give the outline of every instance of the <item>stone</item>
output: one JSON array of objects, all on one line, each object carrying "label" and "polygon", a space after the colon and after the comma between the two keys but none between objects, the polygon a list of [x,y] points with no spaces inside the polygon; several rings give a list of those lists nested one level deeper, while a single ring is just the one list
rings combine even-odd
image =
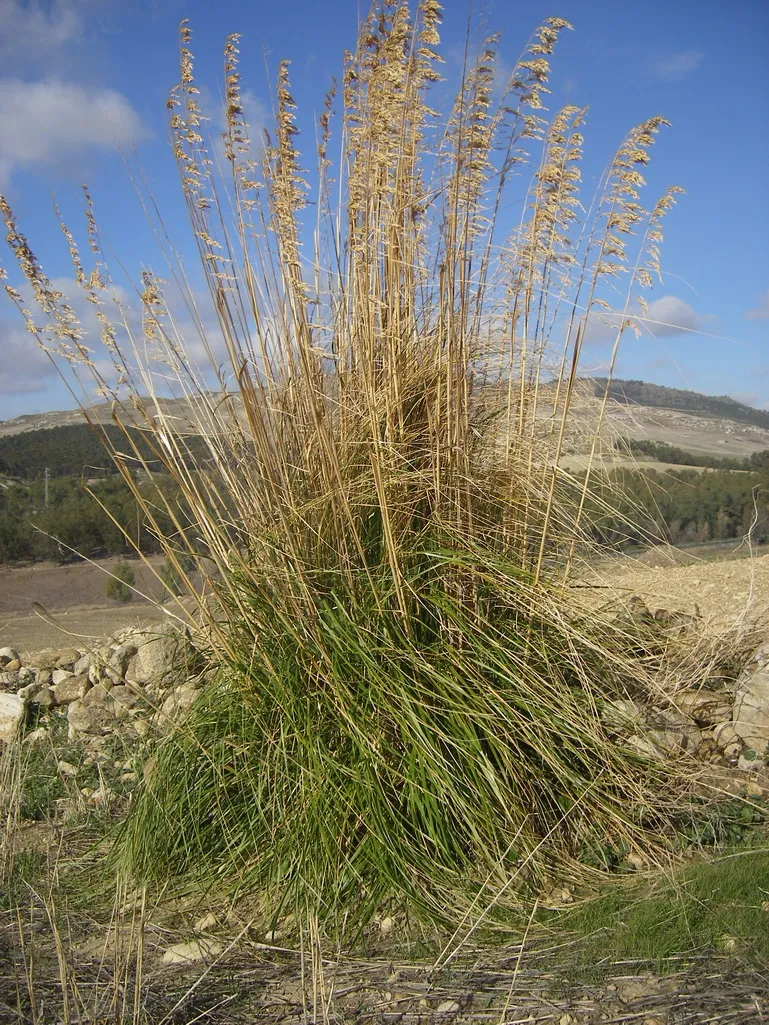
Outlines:
[{"label": "stone", "polygon": [[436,1014],[450,1014],[457,1013],[460,1009],[460,1004],[455,1000],[445,1000],[436,1007]]},{"label": "stone", "polygon": [[645,757],[657,760],[663,757],[668,757],[680,755],[689,748],[688,735],[686,731],[679,729],[674,730],[656,729],[650,729],[646,733],[632,735],[626,742],[629,747]]},{"label": "stone", "polygon": [[134,693],[125,685],[113,686],[109,692],[109,697],[115,705],[115,706],[126,710],[136,707],[138,700]]},{"label": "stone", "polygon": [[110,656],[108,662],[109,668],[119,676],[123,677],[130,661],[137,654],[138,646],[136,642],[132,641],[126,641],[116,647]]},{"label": "stone", "polygon": [[56,696],[53,690],[47,686],[43,686],[37,693],[34,703],[41,708],[46,709],[50,709],[57,706]]},{"label": "stone", "polygon": [[209,912],[198,920],[195,925],[195,932],[200,933],[208,932],[217,927],[219,923],[217,914],[213,912]]},{"label": "stone", "polygon": [[714,725],[730,718],[734,701],[734,695],[727,691],[713,691],[704,689],[684,691],[676,694],[674,699],[675,707],[681,712],[696,722],[705,725]]},{"label": "stone", "polygon": [[0,690],[11,690],[16,691],[19,686],[19,680],[18,673],[14,672],[10,672],[0,671]]},{"label": "stone", "polygon": [[53,669],[52,676],[52,685],[55,687],[74,676],[74,674],[70,670],[61,668]]},{"label": "stone", "polygon": [[17,696],[23,701],[31,703],[35,703],[35,699],[38,693],[43,689],[43,685],[38,683],[37,680],[24,686],[17,690]]},{"label": "stone", "polygon": [[91,668],[94,663],[94,655],[91,653],[85,653],[73,664],[73,671],[75,675],[89,674]]},{"label": "stone", "polygon": [[161,716],[168,717],[173,717],[181,715],[189,709],[201,692],[190,685],[185,685],[172,692],[165,700],[161,709]]},{"label": "stone", "polygon": [[148,636],[144,643],[139,644],[137,652],[130,660],[125,671],[126,681],[141,686],[151,684],[171,687],[183,680],[185,673],[185,662],[189,661],[189,653],[183,640],[177,635],[166,634],[158,636]]},{"label": "stone", "polygon": [[163,955],[162,962],[167,965],[188,964],[204,961],[218,957],[223,951],[223,944],[213,941],[200,939],[174,945],[168,948]]},{"label": "stone", "polygon": [[110,702],[86,705],[82,699],[72,702],[68,707],[67,713],[68,725],[68,732],[70,740],[77,739],[78,735],[85,734],[99,733],[103,730],[114,724],[114,716]]},{"label": "stone", "polygon": [[112,697],[112,686],[105,681],[102,681],[93,686],[83,695],[82,702],[85,707],[103,703],[114,700]]},{"label": "stone", "polygon": [[16,658],[11,660],[7,662],[3,668],[5,672],[18,673],[22,670],[22,664],[20,659]]},{"label": "stone", "polygon": [[632,731],[638,730],[639,726],[643,723],[643,717],[639,708],[632,700],[625,698],[619,698],[606,702],[600,713],[601,721],[610,728]]},{"label": "stone", "polygon": [[18,652],[14,649],[10,647],[2,647],[0,650],[0,667],[5,667],[9,662],[18,661],[20,662],[20,657]]},{"label": "stone", "polygon": [[741,750],[743,745],[737,728],[731,720],[718,724],[714,727],[713,732],[714,739],[718,746],[725,750],[735,745]]},{"label": "stone", "polygon": [[72,670],[75,664],[81,656],[81,652],[74,648],[62,648],[54,651],[52,661],[55,668]]},{"label": "stone", "polygon": [[[58,683],[55,682],[53,689],[57,703],[61,705],[70,703],[77,700],[81,700],[91,688],[91,684],[86,673],[78,676],[68,675],[65,679]],[[54,673],[54,680],[58,674]]]},{"label": "stone", "polygon": [[9,744],[15,740],[21,727],[26,720],[27,710],[27,704],[15,694],[7,693],[0,693],[0,741]]},{"label": "stone", "polygon": [[736,733],[746,748],[756,751],[759,756],[765,755],[769,750],[769,642],[758,649],[738,679],[735,688],[735,698],[732,719]]},{"label": "stone", "polygon": [[66,778],[75,778],[79,771],[78,767],[65,760],[61,760],[57,762],[57,769],[60,775]]},{"label": "stone", "polygon": [[763,767],[763,759],[758,756],[756,752],[750,749],[746,749],[738,758],[737,767],[739,770],[749,772],[756,772]]},{"label": "stone", "polygon": [[392,933],[395,927],[394,919],[390,916],[387,916],[379,922],[380,931],[383,936],[387,936]]}]

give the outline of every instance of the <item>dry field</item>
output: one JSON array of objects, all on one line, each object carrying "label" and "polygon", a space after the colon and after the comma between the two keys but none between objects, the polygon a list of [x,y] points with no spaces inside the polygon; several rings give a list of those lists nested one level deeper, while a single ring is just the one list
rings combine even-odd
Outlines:
[{"label": "dry field", "polygon": [[[135,587],[147,597],[135,594],[130,604],[118,604],[105,597],[106,574],[113,568],[117,560],[111,559],[100,563],[75,563],[63,566],[52,563],[41,563],[18,566],[0,565],[0,644],[11,644],[25,654],[45,647],[66,645],[74,640],[89,643],[131,626],[144,626],[166,618],[163,609],[152,602],[162,597],[162,588],[149,569],[138,560],[130,560],[136,575]],[[162,565],[162,557],[149,559],[150,564],[158,568]],[[51,618],[45,618],[33,606],[33,602],[41,606]]]}]

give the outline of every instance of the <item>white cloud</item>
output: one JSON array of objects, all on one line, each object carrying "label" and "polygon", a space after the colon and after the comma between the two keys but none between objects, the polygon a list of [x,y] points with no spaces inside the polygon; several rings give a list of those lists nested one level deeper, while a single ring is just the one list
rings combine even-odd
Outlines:
[{"label": "white cloud", "polygon": [[[670,295],[661,297],[650,303],[645,314],[635,312],[624,319],[632,320],[637,326],[643,337],[663,338],[695,333],[712,329],[714,320],[712,315],[698,313],[687,303],[678,297]],[[621,312],[616,310],[595,310],[589,316],[585,339],[586,345],[601,345],[610,344],[615,341],[618,328],[623,318]],[[628,329],[624,337],[630,337]]]},{"label": "white cloud", "polygon": [[51,80],[29,83],[14,78],[0,79],[0,187],[18,169],[61,165],[78,157],[85,151],[120,149],[140,140],[145,134],[140,118],[125,97],[113,90],[88,88],[75,84]]},{"label": "white cloud", "polygon": [[748,320],[762,320],[769,319],[769,288],[762,296],[758,307],[753,308],[748,310],[745,315]]},{"label": "white cloud", "polygon": [[650,303],[646,315],[638,318],[641,328],[645,329],[655,337],[667,337],[706,330],[713,326],[713,315],[700,315],[686,302],[675,296],[664,296]]},{"label": "white cloud", "polygon": [[84,11],[88,0],[53,0],[45,4],[35,0],[0,0],[0,60],[6,68],[10,62],[20,60],[23,55],[26,60],[38,63],[78,36],[81,32]]},{"label": "white cloud", "polygon": [[683,51],[675,52],[657,56],[651,62],[649,69],[650,76],[660,82],[673,82],[682,80],[697,69],[700,65],[704,57],[704,53],[699,50],[694,49]]}]

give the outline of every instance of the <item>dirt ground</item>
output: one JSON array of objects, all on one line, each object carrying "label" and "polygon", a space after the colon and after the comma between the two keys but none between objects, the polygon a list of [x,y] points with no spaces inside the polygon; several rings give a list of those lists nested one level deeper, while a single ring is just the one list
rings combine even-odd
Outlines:
[{"label": "dirt ground", "polygon": [[[62,566],[49,562],[16,567],[0,566],[0,646],[9,644],[27,653],[46,647],[82,642],[86,645],[126,628],[154,625],[167,619],[174,609],[153,604],[164,592],[148,566],[132,559],[138,592],[129,604],[121,605],[107,600],[104,593],[107,574],[115,565],[115,559],[99,563],[78,563]],[[577,583],[591,605],[639,595],[653,608],[661,607],[699,614],[718,630],[743,622],[766,622],[769,632],[769,554],[755,554],[751,559],[736,541],[734,545],[686,553],[660,548],[635,557],[623,556],[603,561],[580,572]],[[163,560],[155,556],[149,563],[158,569]]]},{"label": "dirt ground", "polygon": [[[639,558],[621,557],[603,562],[582,573],[582,581],[590,587],[592,602],[604,597],[607,602],[617,595],[627,598],[637,594],[652,608],[665,608],[699,615],[716,629],[723,629],[744,623],[769,623],[769,553],[747,558],[736,542],[733,549],[723,547],[716,558],[700,558],[682,555],[671,550],[647,553]],[[670,564],[677,559],[686,561],[684,565]]]},{"label": "dirt ground", "polygon": [[[167,611],[153,603],[163,596],[163,589],[149,567],[137,559],[129,560],[136,574],[135,592],[130,603],[120,604],[105,598],[105,585],[117,559],[96,563],[79,562],[61,566],[54,563],[38,563],[20,566],[0,565],[0,646],[11,645],[25,654],[46,647],[81,643],[85,646],[128,627],[152,625],[166,619]],[[156,570],[162,565],[162,557],[152,557],[149,562]]]}]

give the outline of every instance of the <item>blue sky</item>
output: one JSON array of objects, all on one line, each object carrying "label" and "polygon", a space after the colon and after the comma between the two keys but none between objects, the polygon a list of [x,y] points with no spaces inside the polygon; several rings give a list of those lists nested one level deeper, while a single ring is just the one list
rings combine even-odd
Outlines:
[{"label": "blue sky", "polygon": [[[567,18],[576,30],[562,35],[553,63],[551,111],[568,102],[589,107],[583,171],[587,193],[628,127],[656,113],[673,122],[655,145],[649,177],[650,199],[670,183],[687,189],[665,223],[664,284],[651,294],[652,316],[671,325],[624,345],[617,374],[736,398],[769,409],[769,133],[765,130],[769,103],[769,5],[758,0],[650,0],[642,5],[603,0],[552,0],[514,3],[490,0],[473,4],[469,17],[473,38],[501,30],[500,60],[511,68],[536,25],[548,15]],[[253,119],[268,119],[271,81],[278,59],[290,57],[293,89],[307,151],[313,150],[313,124],[332,76],[340,74],[343,49],[354,47],[360,9],[354,0],[286,0],[282,3],[241,3],[223,0],[0,0],[0,183],[48,276],[65,282],[73,273],[50,205],[53,195],[70,223],[82,225],[79,183],[89,183],[106,240],[132,276],[157,259],[157,250],[126,170],[125,157],[142,169],[175,237],[185,246],[185,218],[167,138],[165,100],[177,77],[177,29],[181,17],[190,18],[203,104],[215,118],[220,105],[223,41],[228,32],[241,32],[241,69]],[[5,299],[0,296],[0,419],[73,405]],[[444,6],[443,48],[449,76],[457,68],[468,21],[468,3],[449,0]],[[598,370],[607,353],[599,344],[586,354],[586,364]]]}]

